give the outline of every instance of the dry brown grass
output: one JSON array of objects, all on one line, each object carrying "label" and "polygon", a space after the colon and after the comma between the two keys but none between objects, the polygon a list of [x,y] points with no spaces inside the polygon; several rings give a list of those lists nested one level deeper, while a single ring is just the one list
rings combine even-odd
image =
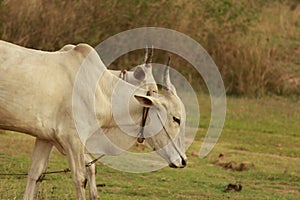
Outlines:
[{"label": "dry brown grass", "polygon": [[[92,45],[96,45],[111,35],[133,28],[145,26],[153,26],[164,27],[176,30],[191,36],[203,45],[213,57],[221,72],[228,93],[233,94],[251,96],[260,96],[266,94],[300,94],[300,88],[300,5],[298,1],[268,1],[264,3],[258,0],[244,1],[237,0],[223,1],[210,0],[206,1],[185,1],[181,0],[173,1],[158,0],[148,1],[115,1],[77,0],[55,1],[29,0],[25,1],[11,0],[0,0],[0,39],[5,40],[28,47],[46,50],[56,50],[68,43],[75,43],[85,42]],[[181,67],[188,64],[175,57],[172,63],[189,79],[199,83],[199,79],[192,72]],[[115,63],[121,66],[128,66],[132,64],[129,58]],[[163,56],[157,60],[164,63]],[[141,55],[134,55],[135,59]]]}]

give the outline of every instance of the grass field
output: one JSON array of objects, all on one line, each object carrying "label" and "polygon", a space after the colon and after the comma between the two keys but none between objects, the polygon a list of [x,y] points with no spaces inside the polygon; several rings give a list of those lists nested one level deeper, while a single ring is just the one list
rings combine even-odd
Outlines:
[{"label": "grass field", "polygon": [[[189,165],[183,169],[174,169],[166,168],[152,173],[132,174],[114,170],[97,162],[97,182],[107,185],[98,189],[99,195],[102,199],[254,199],[300,199],[300,60],[300,0],[274,0],[270,1],[252,0],[206,0],[190,1],[132,0],[114,1],[84,0],[45,1],[39,0],[0,0],[0,39],[29,47],[45,50],[57,50],[69,43],[75,44],[83,42],[95,46],[109,37],[122,31],[140,27],[162,27],[172,29],[188,35],[200,43],[206,49],[218,66],[228,94],[240,97],[228,97],[226,122],[221,136],[213,151],[204,159],[199,159],[197,155],[207,130],[210,118],[210,109],[209,96],[199,95],[201,115],[200,125],[195,140],[187,152]],[[23,134],[0,131],[0,173],[27,173],[35,138]],[[39,199],[75,199],[75,192],[70,173],[47,175],[40,187]],[[26,176],[0,176],[0,199],[21,199],[26,185]],[[184,59],[174,55],[172,61],[179,71],[195,83],[199,82],[198,74],[188,71]],[[65,158],[54,149],[49,165],[49,171],[59,170],[69,167]],[[116,62],[114,66],[136,66],[131,61],[140,58],[139,50],[130,54],[123,55],[125,59]],[[241,184],[243,188],[240,192],[224,192],[227,184]],[[165,63],[166,52],[156,50],[154,62]],[[273,96],[280,95],[285,97]]]},{"label": "grass field", "polygon": [[[225,126],[218,143],[206,159],[200,159],[194,155],[198,152],[209,122],[209,105],[208,96],[200,95],[201,118],[200,127],[193,144],[188,150],[188,166],[183,169],[174,169],[166,168],[152,173],[134,174],[116,171],[97,162],[97,183],[106,183],[105,187],[99,188],[98,192],[102,199],[228,199],[300,199],[300,114],[299,100],[274,97],[265,97],[260,99],[228,98],[227,115]],[[0,132],[0,173],[20,173],[27,172],[29,164],[34,141],[32,137],[17,133]],[[47,175],[40,188],[40,199],[75,199],[75,190],[69,173],[63,174]],[[0,176],[0,199],[21,199],[26,185],[26,176]],[[48,171],[67,168],[67,160],[55,150],[52,155]],[[234,184],[241,184],[243,188],[240,192],[223,192],[229,183]]]}]

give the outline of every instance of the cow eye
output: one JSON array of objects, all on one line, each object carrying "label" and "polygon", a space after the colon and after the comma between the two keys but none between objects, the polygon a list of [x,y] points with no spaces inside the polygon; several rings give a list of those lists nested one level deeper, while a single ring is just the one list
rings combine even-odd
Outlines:
[{"label": "cow eye", "polygon": [[176,122],[179,126],[180,124],[180,119],[174,116],[173,117],[174,122]]}]

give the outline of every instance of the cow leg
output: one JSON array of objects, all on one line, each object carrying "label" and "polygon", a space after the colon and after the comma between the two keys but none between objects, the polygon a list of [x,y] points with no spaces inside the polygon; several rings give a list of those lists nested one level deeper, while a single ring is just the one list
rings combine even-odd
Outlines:
[{"label": "cow leg", "polygon": [[[90,200],[95,200],[99,199],[97,190],[96,181],[96,164],[92,164],[92,165],[86,167],[87,176],[89,187],[89,194]],[[85,154],[85,162],[86,164],[93,160],[92,159],[88,154]]]},{"label": "cow leg", "polygon": [[72,173],[72,177],[76,190],[77,199],[80,200],[85,200],[85,187],[84,189],[85,181],[85,177],[86,173],[84,155],[84,149],[80,141],[76,142],[77,141],[70,141],[69,139],[69,142],[67,150],[67,156],[70,168]]},{"label": "cow leg", "polygon": [[34,199],[35,195],[37,195],[38,190],[38,186],[40,182],[40,178],[46,170],[47,168],[48,162],[53,145],[47,141],[43,140],[41,140],[37,138],[35,142],[35,146],[32,154],[32,158],[29,170],[26,189],[24,195],[24,199],[29,200]]}]

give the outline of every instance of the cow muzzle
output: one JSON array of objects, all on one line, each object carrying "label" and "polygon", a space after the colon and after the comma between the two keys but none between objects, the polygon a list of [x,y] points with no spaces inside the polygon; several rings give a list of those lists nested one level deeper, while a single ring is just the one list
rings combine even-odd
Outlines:
[{"label": "cow muzzle", "polygon": [[169,167],[174,168],[184,168],[187,164],[187,160],[182,157],[179,158],[179,159],[174,162],[170,163],[169,166]]}]

